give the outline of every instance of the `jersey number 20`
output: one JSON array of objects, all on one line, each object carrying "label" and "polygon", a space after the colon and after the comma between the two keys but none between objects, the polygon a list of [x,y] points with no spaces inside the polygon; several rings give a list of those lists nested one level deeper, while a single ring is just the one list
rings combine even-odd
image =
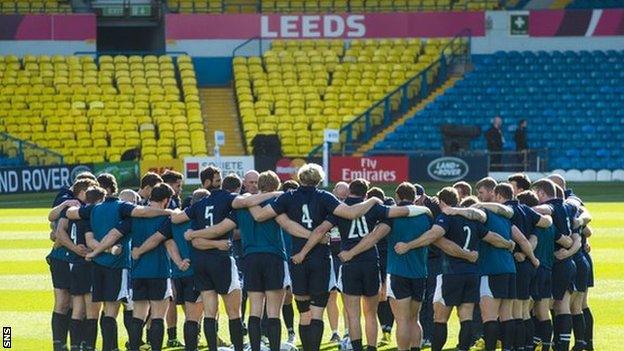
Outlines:
[{"label": "jersey number 20", "polygon": [[361,217],[354,220],[352,220],[351,225],[349,232],[348,239],[352,239],[361,238],[369,234],[368,226],[367,225],[366,219],[365,217]]}]

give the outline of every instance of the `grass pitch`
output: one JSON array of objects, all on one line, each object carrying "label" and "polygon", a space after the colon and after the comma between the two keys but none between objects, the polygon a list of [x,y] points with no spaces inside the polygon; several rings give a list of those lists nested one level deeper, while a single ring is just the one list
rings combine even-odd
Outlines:
[{"label": "grass pitch", "polygon": [[[50,320],[53,303],[52,288],[48,267],[44,259],[52,246],[48,239],[49,227],[47,221],[48,206],[51,202],[51,193],[23,196],[0,196],[0,275],[0,326],[12,328],[12,348],[16,350],[51,350],[51,339]],[[588,202],[588,207],[594,218],[592,225],[595,234],[590,240],[595,267],[596,287],[590,290],[590,302],[595,320],[595,331],[594,342],[597,350],[621,350],[624,343],[624,255],[624,184],[609,184],[577,185],[574,190]],[[449,324],[449,337],[446,347],[452,350],[457,341],[458,324],[454,318]],[[226,315],[223,311],[220,315],[221,337],[228,340]],[[127,340],[121,317],[118,321],[120,342]],[[183,313],[179,312],[178,335],[182,337]],[[329,327],[326,319],[326,335],[324,340],[329,340]],[[325,349],[338,349],[327,344]]]}]

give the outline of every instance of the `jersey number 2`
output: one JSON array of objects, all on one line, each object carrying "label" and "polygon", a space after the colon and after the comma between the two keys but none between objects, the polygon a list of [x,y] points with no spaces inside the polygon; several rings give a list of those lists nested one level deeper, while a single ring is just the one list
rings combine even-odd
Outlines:
[{"label": "jersey number 2", "polygon": [[463,247],[464,250],[468,250],[468,247],[470,243],[471,235],[471,231],[470,227],[466,226],[464,226],[463,229],[465,231],[466,235],[466,239],[465,243]]}]

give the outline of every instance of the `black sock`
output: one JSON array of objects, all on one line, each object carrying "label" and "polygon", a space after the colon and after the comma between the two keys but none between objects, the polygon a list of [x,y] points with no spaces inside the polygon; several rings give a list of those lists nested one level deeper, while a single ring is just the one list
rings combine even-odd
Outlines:
[{"label": "black sock", "polygon": [[281,344],[281,323],[279,318],[268,318],[267,323],[267,332],[271,351],[279,351]]},{"label": "black sock", "polygon": [[183,329],[184,337],[185,351],[195,351],[198,347],[198,340],[199,326],[197,322],[193,321],[185,321]]},{"label": "black sock", "polygon": [[250,315],[248,321],[248,332],[250,344],[252,351],[256,351],[260,350],[261,338],[261,321],[259,317]]},{"label": "black sock", "polygon": [[553,328],[552,320],[548,319],[549,320],[541,321],[539,323],[539,327],[536,334],[538,335],[542,343],[542,351],[550,351],[552,346]]},{"label": "black sock", "polygon": [[372,346],[368,345],[366,347],[366,351],[377,351],[377,347],[376,346]]},{"label": "black sock", "polygon": [[86,319],[84,322],[84,329],[85,335],[84,337],[87,349],[87,350],[91,350],[95,348],[97,337],[98,331],[97,329],[98,319]]},{"label": "black sock", "polygon": [[82,332],[82,328],[83,320],[79,319],[70,319],[69,329],[71,350],[74,351],[79,351],[81,343],[83,340],[84,333]]},{"label": "black sock", "polygon": [[133,314],[132,310],[124,310],[123,315],[123,323],[127,333],[128,337],[129,339],[130,337],[130,335],[132,326]]},{"label": "black sock", "polygon": [[513,347],[516,351],[524,351],[526,340],[526,329],[524,323],[522,319],[513,319],[513,330],[515,330],[515,335],[512,337],[514,338]]},{"label": "black sock", "polygon": [[310,344],[311,350],[319,350],[321,345],[324,327],[324,323],[323,320],[316,319],[312,319],[310,326]]},{"label": "black sock", "polygon": [[411,346],[410,351],[419,351],[422,349],[419,347],[412,347]]},{"label": "black sock", "polygon": [[265,306],[265,310],[261,319],[261,335],[266,337],[268,338],[267,330],[268,316],[266,311],[266,307]]},{"label": "black sock", "polygon": [[435,322],[433,328],[433,336],[431,342],[431,347],[432,351],[441,351],[446,343],[447,337],[448,332],[446,323],[439,323]]},{"label": "black sock", "polygon": [[356,339],[358,340],[351,340],[352,350],[355,351],[363,351],[362,346],[362,340],[360,339]]},{"label": "black sock", "polygon": [[243,328],[241,318],[236,318],[238,319],[233,319],[229,320],[229,325],[230,339],[233,345],[235,351],[243,351]]},{"label": "black sock", "polygon": [[573,329],[575,342],[573,350],[583,351],[587,343],[584,341],[586,325],[585,323],[584,316],[581,312],[581,314],[572,315],[572,319]]},{"label": "black sock", "polygon": [[[473,323],[471,320],[467,320],[460,323],[459,341],[459,345],[458,350],[463,351],[468,351],[470,348],[472,342],[471,337],[472,339],[472,333],[471,328]],[[435,328],[434,331],[435,333]]]},{"label": "black sock", "polygon": [[483,330],[484,330],[485,350],[488,351],[494,351],[495,349],[499,334],[499,325],[498,321],[489,321],[484,323]]},{"label": "black sock", "polygon": [[381,327],[383,332],[391,332],[393,325],[394,321],[394,317],[393,315],[388,300],[384,301],[381,301],[378,306],[378,316]]},{"label": "black sock", "polygon": [[161,317],[156,319],[152,319],[151,323],[150,343],[151,349],[154,351],[160,351],[162,348],[165,330],[164,321]]},{"label": "black sock", "polygon": [[511,350],[513,349],[514,341],[514,334],[515,320],[509,320],[501,322],[502,332],[502,350]]},{"label": "black sock", "polygon": [[307,351],[310,350],[309,343],[310,325],[303,325],[299,324],[299,335],[302,346],[303,351]]},{"label": "black sock", "polygon": [[216,320],[213,318],[204,318],[204,326],[203,324],[204,334],[208,345],[208,349],[211,351],[217,350],[217,333]]},{"label": "black sock", "polygon": [[51,322],[53,342],[53,346],[54,350],[65,348],[67,344],[67,338],[69,323],[70,318],[65,314],[53,312]]},{"label": "black sock", "polygon": [[525,331],[525,336],[524,347],[526,351],[530,351],[533,350],[533,339],[535,335],[535,328],[534,323],[532,319],[527,319],[522,321],[524,325]]},{"label": "black sock", "polygon": [[129,328],[130,328],[129,333],[129,339],[128,344],[129,350],[134,351],[139,350],[140,345],[141,341],[144,324],[143,320],[139,318],[133,318],[130,323]]},{"label": "black sock", "polygon": [[284,322],[286,328],[289,332],[294,331],[294,312],[292,303],[287,305],[283,305],[282,310],[282,314]]},{"label": "black sock", "polygon": [[594,322],[592,313],[589,307],[588,307],[584,309],[583,308],[583,312],[585,323],[585,334],[584,339],[586,343],[586,349],[590,351],[594,349],[593,344],[593,328]]},{"label": "black sock", "polygon": [[103,316],[101,320],[101,324],[102,342],[102,351],[112,351],[118,349],[118,332],[116,319],[112,317]]},{"label": "black sock", "polygon": [[571,314],[561,314],[556,317],[555,325],[558,325],[559,337],[556,341],[557,346],[556,349],[559,350],[569,350],[569,346],[571,338],[572,326],[572,319]]},{"label": "black sock", "polygon": [[168,340],[176,340],[177,338],[177,327],[169,327],[168,329],[167,327],[167,332]]}]

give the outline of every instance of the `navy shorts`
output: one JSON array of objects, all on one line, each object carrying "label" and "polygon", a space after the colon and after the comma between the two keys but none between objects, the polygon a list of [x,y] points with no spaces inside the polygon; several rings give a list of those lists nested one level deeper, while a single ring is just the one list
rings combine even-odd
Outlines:
[{"label": "navy shorts", "polygon": [[204,254],[196,256],[193,262],[194,278],[195,289],[200,292],[205,291],[215,291],[221,295],[228,294],[233,291],[240,288],[239,272],[234,258],[225,254],[213,254],[207,255]]},{"label": "navy shorts", "polygon": [[160,301],[165,300],[173,296],[172,286],[170,278],[136,278],[132,280],[132,301]]},{"label": "navy shorts", "polygon": [[294,295],[303,296],[317,295],[329,292],[335,285],[335,277],[332,265],[332,259],[329,257],[321,258],[309,258],[300,264],[295,264],[290,262],[289,267],[291,275],[292,285],[292,292]]},{"label": "navy shorts", "polygon": [[488,275],[481,276],[480,283],[480,297],[490,297],[496,299],[516,299],[516,273],[502,273],[504,274]]},{"label": "navy shorts", "polygon": [[442,304],[445,306],[459,306],[466,303],[479,303],[479,287],[480,277],[476,272],[475,274],[441,274],[437,275],[433,303],[437,302]]},{"label": "navy shorts", "polygon": [[530,261],[526,260],[522,262],[516,262],[516,299],[521,300],[528,300],[530,297],[530,293],[531,283],[536,273],[536,269]]},{"label": "navy shorts", "polygon": [[185,276],[183,277],[173,278],[173,284],[175,291],[176,304],[181,305],[185,304],[186,302],[191,303],[197,303],[200,296],[200,292],[195,289],[193,276]]},{"label": "navy shorts", "polygon": [[410,298],[419,302],[423,301],[425,293],[427,278],[407,278],[395,275],[389,274],[387,276],[386,284],[387,296],[398,300]]},{"label": "navy shorts", "polygon": [[552,271],[544,266],[539,266],[536,271],[535,277],[532,282],[531,291],[531,296],[534,301],[538,301],[544,299],[548,299],[552,298]]},{"label": "navy shorts", "polygon": [[112,268],[93,263],[92,266],[92,282],[93,286],[92,291],[92,302],[114,302],[129,298],[129,290],[128,286],[129,282],[129,276],[128,269],[120,268]]},{"label": "navy shorts", "polygon": [[91,293],[92,287],[92,264],[88,262],[83,262],[85,263],[73,264],[71,266],[71,282],[69,290],[71,295],[83,295]]},{"label": "navy shorts", "polygon": [[290,285],[290,278],[288,270],[288,264],[280,257],[274,254],[268,253],[253,253],[248,255],[244,259],[246,268],[244,274],[245,278],[243,282],[245,290],[249,292],[262,292],[283,289]]},{"label": "navy shorts", "polygon": [[583,250],[583,255],[584,255],[589,265],[588,285],[588,287],[594,287],[594,270],[593,261],[590,254],[588,252],[584,251]]},{"label": "navy shorts", "polygon": [[379,266],[380,276],[383,278],[381,282],[385,284],[385,278],[387,275],[387,244],[383,244],[377,246],[379,258],[379,262],[378,260]]},{"label": "navy shorts", "polygon": [[343,293],[349,295],[370,297],[378,295],[381,281],[377,261],[360,261],[358,262],[350,262],[342,265],[338,275],[337,285],[339,290]]},{"label": "navy shorts", "polygon": [[52,278],[53,287],[56,289],[61,289],[66,290],[70,289],[71,285],[71,275],[69,262],[49,257],[47,257],[46,260],[49,265],[50,270]]},{"label": "navy shorts", "polygon": [[589,263],[584,255],[582,253],[574,256],[574,261],[576,268],[576,273],[574,283],[574,292],[586,292],[589,285],[589,277],[591,269]]},{"label": "navy shorts", "polygon": [[572,259],[567,259],[563,261],[558,261],[553,264],[552,273],[552,295],[554,300],[562,300],[566,292],[572,292],[574,287],[574,283],[576,272],[576,268],[574,263]]}]

